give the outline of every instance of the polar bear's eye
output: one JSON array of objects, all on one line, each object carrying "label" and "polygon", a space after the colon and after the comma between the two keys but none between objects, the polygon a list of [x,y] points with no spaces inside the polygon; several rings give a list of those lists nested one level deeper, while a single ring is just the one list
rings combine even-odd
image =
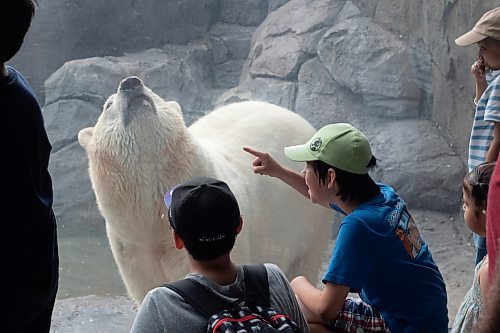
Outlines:
[{"label": "polar bear's eye", "polygon": [[110,100],[105,107],[106,110],[110,108],[109,107],[114,103],[112,102],[114,101]]}]

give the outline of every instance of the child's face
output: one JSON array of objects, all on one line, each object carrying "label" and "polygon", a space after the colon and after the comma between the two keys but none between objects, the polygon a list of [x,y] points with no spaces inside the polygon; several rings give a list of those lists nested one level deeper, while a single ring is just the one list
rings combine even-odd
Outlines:
[{"label": "child's face", "polygon": [[497,70],[500,69],[500,41],[489,38],[481,41],[477,43],[479,47],[479,55],[478,53],[479,58],[483,58],[487,66],[488,67],[493,70]]},{"label": "child's face", "polygon": [[319,178],[311,164],[308,162],[302,172],[305,176],[305,182],[308,188],[308,192],[311,202],[319,204],[324,204],[328,205],[330,197],[327,184],[320,184]]},{"label": "child's face", "polygon": [[485,214],[480,210],[478,215],[477,212],[476,205],[472,199],[464,189],[463,191],[463,204],[464,218],[465,222],[469,229],[479,235],[484,237],[486,235],[486,231],[485,227],[486,223]]}]

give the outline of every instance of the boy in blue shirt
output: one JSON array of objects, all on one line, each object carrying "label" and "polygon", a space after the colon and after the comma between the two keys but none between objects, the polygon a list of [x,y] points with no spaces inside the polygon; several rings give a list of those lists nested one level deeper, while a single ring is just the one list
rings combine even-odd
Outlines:
[{"label": "boy in blue shirt", "polygon": [[[285,155],[292,160],[307,162],[302,174],[283,167],[268,154],[245,147],[244,150],[256,156],[253,165],[254,172],[279,178],[315,203],[329,207],[346,215],[341,224],[328,270],[323,278],[324,288],[319,290],[302,276],[294,279],[292,285],[310,325],[311,332],[327,332],[331,330],[343,332],[354,332],[358,330],[365,332],[447,332],[447,299],[444,281],[425,242],[421,237],[414,221],[408,211],[404,200],[389,186],[375,183],[367,172],[377,164],[367,139],[360,131],[348,124],[331,124],[322,128],[305,144],[285,148]],[[348,292],[357,291],[361,299],[348,298]]]},{"label": "boy in blue shirt", "polygon": [[0,108],[2,115],[0,128],[2,147],[2,166],[3,176],[1,204],[2,218],[2,233],[0,253],[2,258],[3,304],[0,310],[2,317],[1,327],[3,332],[49,332],[52,312],[58,285],[58,253],[55,217],[52,210],[53,195],[51,178],[48,171],[48,166],[51,147],[44,126],[41,109],[33,91],[24,77],[13,68],[5,65],[18,51],[29,28],[35,9],[33,0],[2,0],[0,7],[2,18],[0,22],[0,30],[2,45],[0,49]]}]

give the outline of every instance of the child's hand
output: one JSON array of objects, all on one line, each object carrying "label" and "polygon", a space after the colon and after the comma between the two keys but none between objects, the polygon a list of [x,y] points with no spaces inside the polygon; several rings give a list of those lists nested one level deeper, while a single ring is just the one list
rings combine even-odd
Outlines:
[{"label": "child's hand", "polygon": [[282,168],[280,164],[271,157],[268,153],[257,151],[251,148],[247,147],[243,147],[243,150],[257,157],[252,161],[253,169],[254,173],[262,175],[267,175],[273,177],[277,177],[279,173]]},{"label": "child's hand", "polygon": [[486,84],[486,68],[485,63],[483,59],[480,59],[473,63],[471,67],[471,73],[474,77],[476,83],[481,84]]}]

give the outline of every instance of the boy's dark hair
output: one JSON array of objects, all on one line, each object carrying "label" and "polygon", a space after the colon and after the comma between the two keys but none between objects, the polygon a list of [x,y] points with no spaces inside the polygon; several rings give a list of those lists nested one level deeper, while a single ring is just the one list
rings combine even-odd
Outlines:
[{"label": "boy's dark hair", "polygon": [[474,202],[476,208],[475,211],[476,216],[482,213],[480,212],[485,209],[487,202],[488,192],[490,180],[494,169],[495,163],[493,162],[491,163],[483,163],[477,166],[464,177],[463,182],[463,188],[465,192]]},{"label": "boy's dark hair", "polygon": [[20,49],[24,40],[25,35],[29,28],[35,12],[35,5],[37,3],[33,0],[2,0],[2,4],[0,6],[3,16],[0,22],[0,30],[2,45],[0,49],[0,63],[4,63],[11,59]]},{"label": "boy's dark hair", "polygon": [[[370,176],[369,174],[357,174],[345,171],[319,160],[309,162],[318,176],[320,184],[326,184],[328,176],[328,171],[330,168],[335,170],[336,174],[336,180],[340,189],[336,195],[339,196],[342,201],[354,201],[361,204],[368,201],[380,193],[380,189]],[[370,170],[376,166],[376,159],[373,155],[367,166]]]}]

